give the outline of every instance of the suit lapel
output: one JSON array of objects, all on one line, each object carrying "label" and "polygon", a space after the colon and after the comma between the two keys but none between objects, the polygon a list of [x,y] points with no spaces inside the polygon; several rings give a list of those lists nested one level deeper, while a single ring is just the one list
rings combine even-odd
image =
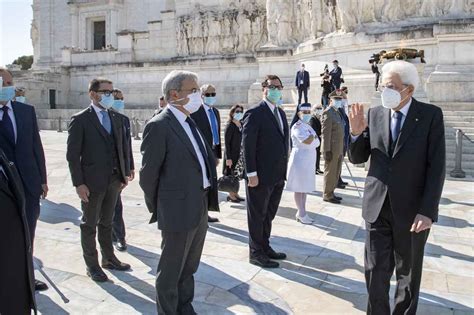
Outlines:
[{"label": "suit lapel", "polygon": [[[9,170],[7,169],[11,166],[8,165],[9,162],[2,150],[0,148],[0,166],[2,166],[5,174],[6,175],[8,176]],[[4,183],[3,181],[0,181],[0,189],[12,197],[15,198],[14,192],[9,188],[8,183]],[[14,179],[10,178],[9,178],[10,181]]]},{"label": "suit lapel", "polygon": [[379,122],[380,120],[382,127],[382,132],[383,142],[386,153],[388,157],[390,154],[390,145],[391,139],[390,141],[391,134],[390,127],[391,113],[390,109],[384,108],[386,107],[381,107]]},{"label": "suit lapel", "polygon": [[[172,113],[169,109],[165,109],[165,113],[168,117],[170,121],[170,124],[173,130],[191,154],[199,165],[199,160],[195,151],[194,147],[185,131],[177,119]],[[197,142],[200,139],[196,139]]]},{"label": "suit lapel", "polygon": [[420,118],[418,114],[418,105],[416,100],[412,98],[412,102],[406,118],[402,128],[397,142],[395,148],[393,156],[395,157],[409,137],[410,135],[414,130]]},{"label": "suit lapel", "polygon": [[[261,106],[265,106],[264,110],[263,110],[271,121],[277,130],[279,135],[284,139],[284,131],[281,130],[276,119],[270,109],[266,103],[267,102],[263,102]],[[279,112],[281,118],[283,123],[283,118],[281,117],[281,113]],[[282,127],[285,129],[285,126]]]},{"label": "suit lapel", "polygon": [[107,139],[107,133],[106,131],[101,124],[94,109],[91,104],[90,108],[89,106],[88,117],[97,130],[102,136],[105,139]]}]

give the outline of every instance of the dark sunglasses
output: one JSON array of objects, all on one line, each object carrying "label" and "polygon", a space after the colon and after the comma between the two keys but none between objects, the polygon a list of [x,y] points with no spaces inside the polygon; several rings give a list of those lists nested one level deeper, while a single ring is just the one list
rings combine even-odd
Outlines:
[{"label": "dark sunglasses", "polygon": [[205,95],[204,93],[205,97],[215,97],[216,95],[216,93],[205,93]]}]

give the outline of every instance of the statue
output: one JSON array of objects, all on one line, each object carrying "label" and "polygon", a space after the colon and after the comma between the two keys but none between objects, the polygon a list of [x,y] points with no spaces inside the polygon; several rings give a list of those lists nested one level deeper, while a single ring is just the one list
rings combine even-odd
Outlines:
[{"label": "statue", "polygon": [[357,6],[356,4],[357,0],[336,0],[336,5],[338,9],[338,15],[341,22],[341,26],[340,30],[343,32],[350,32],[354,31],[355,27],[357,24],[357,20],[355,14],[357,11]]}]

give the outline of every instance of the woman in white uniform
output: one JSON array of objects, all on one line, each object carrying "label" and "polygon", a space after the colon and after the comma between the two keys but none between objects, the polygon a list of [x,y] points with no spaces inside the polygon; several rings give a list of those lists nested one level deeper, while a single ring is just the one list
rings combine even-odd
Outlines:
[{"label": "woman in white uniform", "polygon": [[307,194],[315,190],[315,176],[316,148],[320,145],[320,141],[312,127],[308,124],[311,117],[311,104],[305,103],[299,106],[297,114],[299,119],[295,122],[291,128],[291,132],[292,148],[289,160],[286,190],[294,192],[294,196],[298,211],[296,215],[296,220],[304,224],[310,224],[314,221],[306,214],[306,200]]}]

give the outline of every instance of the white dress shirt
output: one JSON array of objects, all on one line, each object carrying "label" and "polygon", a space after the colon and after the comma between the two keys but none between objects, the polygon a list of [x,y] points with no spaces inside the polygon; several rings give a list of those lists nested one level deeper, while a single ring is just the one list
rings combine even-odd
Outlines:
[{"label": "white dress shirt", "polygon": [[[202,153],[199,148],[197,141],[194,137],[192,133],[191,129],[188,123],[186,122],[187,116],[183,113],[171,105],[167,105],[167,107],[176,118],[185,131],[193,146],[199,161],[202,170],[203,182],[203,187],[206,188],[210,187],[210,182],[207,176],[206,177],[207,171],[205,161]],[[205,149],[205,144],[204,140],[200,134],[201,141]],[[211,174],[208,175],[211,176]],[[198,132],[199,134],[199,129]]]},{"label": "white dress shirt", "polygon": [[[273,115],[276,106],[266,99],[263,99],[263,100],[267,105],[271,112],[272,116],[274,116],[274,113]],[[280,112],[278,110],[278,117],[280,122],[280,126],[283,128],[284,128],[283,125],[283,123]],[[248,177],[252,177],[257,176],[257,171],[253,172],[251,172],[247,174]],[[283,130],[282,128],[281,132],[283,132]]]},{"label": "white dress shirt", "polygon": [[[212,108],[203,102],[203,106],[205,111],[208,118],[210,129],[211,127],[211,131],[212,133],[212,128],[211,117],[209,111]],[[215,115],[217,125],[218,125],[217,116]],[[220,139],[219,140],[220,142]]]},{"label": "white dress shirt", "polygon": [[8,113],[12,123],[14,131],[15,141],[16,143],[17,137],[17,128],[16,121],[14,113],[12,106],[11,101],[7,101],[9,102],[5,105],[0,105],[0,121],[3,120],[3,114],[4,116],[3,107],[5,106],[9,108]]}]

